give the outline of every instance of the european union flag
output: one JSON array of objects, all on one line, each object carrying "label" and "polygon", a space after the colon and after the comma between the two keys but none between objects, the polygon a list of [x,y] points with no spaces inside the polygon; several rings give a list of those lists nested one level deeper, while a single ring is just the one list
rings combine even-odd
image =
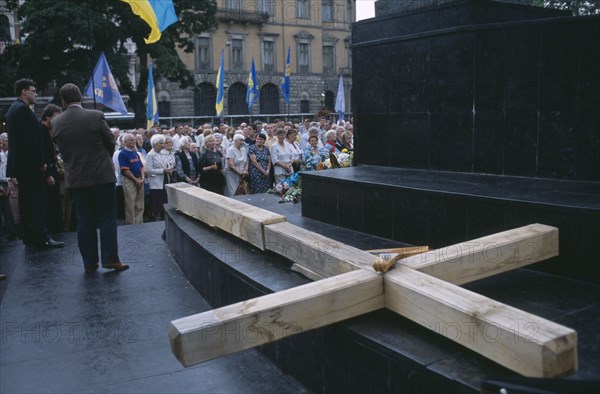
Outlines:
[{"label": "european union flag", "polygon": [[217,116],[221,116],[223,110],[224,104],[224,50],[221,53],[221,59],[216,81],[217,91],[217,95],[215,107]]},{"label": "european union flag", "polygon": [[106,59],[103,51],[96,66],[92,77],[88,83],[85,90],[84,95],[90,97],[95,97],[95,100],[112,109],[113,110],[122,114],[127,114],[127,109],[120,94],[117,86]]},{"label": "european union flag", "polygon": [[152,68],[152,64],[150,64],[149,69],[148,81],[148,85],[147,92],[148,90],[147,101],[147,129],[149,129],[159,122],[159,118],[155,88],[153,78]]},{"label": "european union flag", "polygon": [[258,97],[259,94],[258,89],[258,84],[256,72],[255,67],[254,58],[252,57],[251,69],[249,74],[248,81],[247,93],[246,97],[246,101],[248,105],[249,112],[251,113],[251,107]]},{"label": "european union flag", "polygon": [[151,29],[150,36],[145,40],[146,44],[157,42],[161,37],[161,32],[171,25],[179,20],[174,9],[173,2],[172,0],[120,0],[127,3],[131,6],[133,13],[137,15],[149,25]]},{"label": "european union flag", "polygon": [[283,75],[281,87],[284,100],[289,104],[290,98],[290,76],[291,72],[290,61],[290,47],[288,47],[287,59],[286,61],[284,74]]}]

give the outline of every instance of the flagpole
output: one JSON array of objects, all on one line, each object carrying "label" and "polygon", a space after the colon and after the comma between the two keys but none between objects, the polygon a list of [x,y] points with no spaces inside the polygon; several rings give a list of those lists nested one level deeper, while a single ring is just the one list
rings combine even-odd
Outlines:
[{"label": "flagpole", "polygon": [[[88,58],[88,63],[91,70],[91,74],[90,74],[92,82],[92,92],[95,92],[94,74],[94,68],[92,64],[93,59],[92,58],[93,52],[91,48],[92,48],[92,39],[90,19],[89,12],[89,3],[87,3],[86,10],[88,33],[88,34],[90,50],[90,54]],[[93,95],[94,109],[98,108],[97,107],[96,97],[95,93]]]}]

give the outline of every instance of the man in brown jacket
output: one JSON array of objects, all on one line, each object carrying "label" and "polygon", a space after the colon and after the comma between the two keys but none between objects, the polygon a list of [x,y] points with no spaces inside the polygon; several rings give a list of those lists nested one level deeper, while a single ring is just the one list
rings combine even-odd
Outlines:
[{"label": "man in brown jacket", "polygon": [[[129,269],[128,265],[121,263],[118,256],[115,185],[116,179],[112,159],[115,146],[114,137],[109,128],[101,111],[83,109],[81,105],[81,92],[76,85],[69,83],[61,87],[59,93],[64,110],[62,114],[52,120],[52,136],[62,156],[65,173],[65,186],[69,191],[75,203],[77,218],[78,244],[83,260],[85,271],[89,273],[94,272],[98,267],[98,261],[102,263],[103,268],[112,269],[119,271]],[[98,242],[96,228],[100,228],[101,260],[98,257]]]}]

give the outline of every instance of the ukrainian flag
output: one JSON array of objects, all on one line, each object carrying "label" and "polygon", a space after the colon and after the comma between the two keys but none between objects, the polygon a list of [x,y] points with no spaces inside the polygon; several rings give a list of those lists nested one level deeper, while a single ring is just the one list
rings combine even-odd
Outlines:
[{"label": "ukrainian flag", "polygon": [[171,25],[179,20],[175,12],[172,0],[120,0],[127,3],[131,6],[133,13],[137,15],[149,25],[151,30],[150,36],[145,40],[146,44],[155,43],[161,38],[161,32]]},{"label": "ukrainian flag", "polygon": [[290,47],[288,47],[288,51],[287,56],[284,73],[282,79],[281,89],[284,100],[289,104],[290,98],[290,76],[291,72],[290,59]]},{"label": "ukrainian flag", "polygon": [[248,85],[247,90],[246,101],[248,105],[249,113],[251,113],[251,109],[259,94],[258,89],[258,82],[255,68],[254,57],[252,57],[251,67],[248,79]]},{"label": "ukrainian flag", "polygon": [[218,72],[216,81],[217,91],[217,95],[215,107],[216,109],[216,116],[220,116],[223,110],[224,104],[224,51],[222,51],[221,54],[220,66]]},{"label": "ukrainian flag", "polygon": [[148,83],[147,110],[147,129],[149,129],[159,122],[159,118],[155,88],[153,78],[152,67],[151,63],[149,67]]}]

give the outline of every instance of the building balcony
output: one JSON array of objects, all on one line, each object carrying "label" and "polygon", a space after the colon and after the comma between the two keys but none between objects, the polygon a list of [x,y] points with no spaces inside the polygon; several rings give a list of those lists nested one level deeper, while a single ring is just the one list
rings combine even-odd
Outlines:
[{"label": "building balcony", "polygon": [[233,22],[242,23],[259,24],[263,24],[268,22],[270,16],[268,12],[262,12],[257,10],[249,9],[236,9],[220,8],[217,12],[217,18],[221,21],[229,23],[235,23]]}]

